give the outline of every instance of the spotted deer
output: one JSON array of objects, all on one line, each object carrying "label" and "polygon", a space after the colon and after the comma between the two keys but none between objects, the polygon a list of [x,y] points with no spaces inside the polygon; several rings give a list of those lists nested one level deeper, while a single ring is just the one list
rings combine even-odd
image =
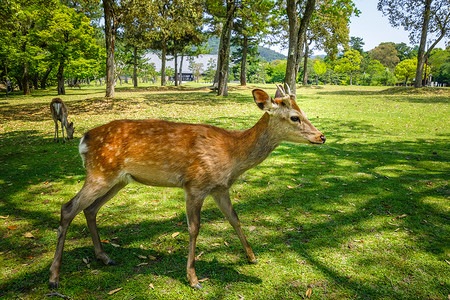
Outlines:
[{"label": "spotted deer", "polygon": [[73,122],[68,123],[67,117],[68,115],[68,111],[66,106],[63,101],[59,98],[54,98],[50,104],[50,108],[51,112],[55,125],[54,141],[59,142],[58,121],[62,122],[61,123],[62,137],[63,142],[65,142],[64,129],[66,130],[68,140],[69,139],[73,139],[74,129]]},{"label": "spotted deer", "polygon": [[178,187],[184,189],[189,237],[189,243],[187,263],[187,277],[192,288],[202,289],[195,271],[195,247],[200,225],[200,211],[206,196],[211,195],[220,209],[234,229],[239,238],[249,263],[257,263],[256,258],[241,228],[240,222],[230,200],[229,189],[238,177],[247,170],[258,165],[283,141],[296,143],[323,144],[326,140],[323,134],[314,127],[297,104],[294,95],[290,95],[288,86],[285,91],[279,85],[274,100],[262,89],[254,89],[252,92],[256,105],[265,112],[259,121],[252,128],[242,131],[231,131],[205,124],[196,124],[176,123],[163,120],[117,120],[90,130],[80,140],[79,151],[86,169],[86,177],[82,189],[68,202],[62,205],[60,224],[56,249],[50,272],[49,284],[53,288],[58,287],[60,269],[64,243],[68,226],[76,215],[83,210],[93,242],[96,257],[106,265],[111,265],[116,263],[103,251],[96,224],[96,216],[100,208],[130,182],[134,181],[148,185],[166,187]]}]

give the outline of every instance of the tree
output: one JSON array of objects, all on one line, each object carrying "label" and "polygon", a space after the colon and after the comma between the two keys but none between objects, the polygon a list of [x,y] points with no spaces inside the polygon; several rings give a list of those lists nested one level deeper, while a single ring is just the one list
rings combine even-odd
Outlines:
[{"label": "tree", "polygon": [[[346,49],[348,48],[349,38],[349,30],[348,25],[350,21],[350,17],[354,14],[358,16],[360,12],[350,0],[318,0],[317,3],[318,9],[315,10],[312,16],[308,31],[307,38],[315,42],[315,49],[324,50],[329,58],[333,60],[336,59],[340,46]],[[359,39],[363,46],[364,44],[360,38],[353,38],[353,41]],[[360,53],[362,53],[362,47]]]},{"label": "tree", "polygon": [[120,6],[113,0],[102,0],[103,7],[104,13],[105,31],[106,57],[106,97],[114,97],[115,91],[115,64],[114,60],[115,48],[116,37],[118,29],[119,24],[123,15]]},{"label": "tree", "polygon": [[270,17],[271,12],[274,5],[273,1],[269,0],[256,1],[242,0],[238,6],[234,22],[234,27],[235,34],[232,40],[232,44],[237,47],[237,51],[233,53],[235,63],[240,63],[240,74],[239,78],[241,86],[245,86],[247,77],[247,54],[255,55],[258,50],[258,45],[262,38],[268,31],[270,24],[273,20]]},{"label": "tree", "polygon": [[377,60],[381,62],[384,66],[390,68],[388,69],[394,70],[395,66],[400,62],[400,60],[397,55],[397,51],[393,43],[381,43],[380,45],[373,49],[369,51],[370,58],[373,60]]},{"label": "tree", "polygon": [[401,62],[402,61],[406,59],[410,59],[416,57],[417,57],[418,47],[410,47],[405,43],[401,42],[403,43],[400,43],[394,44],[395,49],[397,50],[397,54]]},{"label": "tree", "polygon": [[203,79],[207,82],[213,82],[215,76],[216,66],[216,62],[215,60],[211,58],[208,62],[207,64],[207,68],[205,71]]},{"label": "tree", "polygon": [[65,84],[64,70],[68,63],[78,60],[78,64],[83,64],[84,60],[98,56],[99,50],[92,36],[93,28],[89,26],[89,19],[82,14],[78,13],[75,10],[60,4],[57,8],[52,11],[52,17],[43,25],[43,29],[36,34],[45,42],[50,58],[58,64],[58,68],[57,79],[58,85],[57,89],[58,95],[64,95],[65,91],[64,82]]},{"label": "tree", "polygon": [[406,59],[402,61],[395,67],[395,74],[398,79],[403,80],[404,80],[404,85],[406,86],[408,82],[408,80],[414,77],[416,69],[417,69],[417,59]]},{"label": "tree", "polygon": [[352,85],[353,73],[354,71],[359,70],[362,57],[360,53],[356,50],[352,49],[349,49],[348,51],[344,53],[343,57],[342,57],[338,60],[334,70],[336,71],[334,72],[345,73],[350,73],[350,85]]},{"label": "tree", "polygon": [[[51,16],[51,12],[59,2],[53,1],[49,1],[45,3],[37,0],[13,0],[5,5],[0,5],[0,13],[2,17],[2,25],[0,27],[0,33],[2,37],[2,42],[0,46],[8,77],[15,77],[14,80],[23,91],[24,95],[31,95],[31,88],[30,84],[31,76],[31,72],[35,73],[38,68],[39,60],[43,59],[45,51],[42,42],[39,38],[38,34],[41,29],[45,28],[45,24]],[[10,68],[10,73],[7,72]]]},{"label": "tree", "polygon": [[445,83],[450,86],[450,46],[448,46],[447,49],[441,50],[443,49],[435,49],[431,54],[429,60],[430,65],[433,76],[433,81],[441,83]]},{"label": "tree", "polygon": [[[227,83],[228,79],[229,59],[230,54],[231,34],[233,22],[237,6],[235,0],[226,0],[225,15],[223,19],[223,23],[222,30],[220,37],[219,49],[218,53],[217,68],[216,74],[217,80],[215,78],[215,85],[217,82],[217,92],[218,96],[228,96]],[[216,11],[220,11],[220,5],[218,10],[216,6]]]},{"label": "tree", "polygon": [[364,52],[363,47],[365,44],[363,40],[363,38],[359,37],[350,37],[349,46],[353,49],[359,51],[361,55]]},{"label": "tree", "polygon": [[321,75],[325,74],[327,70],[327,66],[326,63],[321,60],[316,58],[314,61],[313,68],[316,75],[316,85],[318,85],[318,77]]},{"label": "tree", "polygon": [[285,78],[287,62],[286,60],[276,60],[271,62],[267,68],[267,73],[268,77],[267,82],[273,83],[277,83],[284,82]]},{"label": "tree", "polygon": [[293,0],[286,0],[286,8],[288,20],[288,28],[289,40],[287,64],[285,78],[285,83],[289,85],[292,93],[296,94],[296,83],[305,41],[305,35],[307,30],[313,13],[315,9],[316,0],[308,0],[300,2]]},{"label": "tree", "polygon": [[[445,37],[450,37],[450,2],[447,0],[379,0],[378,4],[378,8],[384,15],[388,16],[390,24],[395,27],[401,27],[410,32],[409,37],[412,44],[419,44],[417,66],[414,87],[422,87],[423,72],[425,62],[436,45]],[[428,42],[428,50],[424,51]]]}]

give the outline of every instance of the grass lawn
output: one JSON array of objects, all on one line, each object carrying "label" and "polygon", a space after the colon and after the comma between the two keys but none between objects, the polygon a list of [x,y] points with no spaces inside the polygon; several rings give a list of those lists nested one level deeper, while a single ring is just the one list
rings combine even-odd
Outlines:
[{"label": "grass lawn", "polygon": [[[449,89],[410,89],[406,88],[317,86],[297,89],[297,101],[313,124],[327,136],[326,144],[318,146],[283,144],[262,164],[244,174],[232,188],[231,195],[245,232],[258,260],[256,265],[248,265],[239,240],[210,197],[206,200],[202,212],[202,226],[198,240],[196,269],[204,290],[191,290],[186,278],[186,261],[188,250],[188,235],[182,190],[130,184],[100,210],[98,217],[99,231],[106,251],[118,266],[105,266],[95,259],[91,240],[83,214],[78,215],[69,227],[62,264],[60,286],[57,292],[73,299],[248,299],[342,299],[352,298],[373,299],[446,299],[450,293],[450,208],[449,195],[450,163]],[[253,102],[250,89],[231,85],[229,97],[218,97],[202,86],[193,84],[175,88],[117,86],[115,99],[104,99],[104,87],[67,88],[67,95],[61,97],[69,107],[69,120],[75,123],[75,139],[66,144],[52,142],[54,127],[49,108],[50,100],[57,95],[54,90],[38,91],[32,96],[12,95],[0,98],[0,298],[42,299],[51,291],[47,286],[49,269],[56,245],[56,233],[61,205],[71,199],[83,184],[84,172],[78,152],[78,142],[84,131],[118,118],[156,118],[195,123],[201,122],[230,129],[247,129],[263,115]],[[275,85],[259,86],[274,95]]]}]

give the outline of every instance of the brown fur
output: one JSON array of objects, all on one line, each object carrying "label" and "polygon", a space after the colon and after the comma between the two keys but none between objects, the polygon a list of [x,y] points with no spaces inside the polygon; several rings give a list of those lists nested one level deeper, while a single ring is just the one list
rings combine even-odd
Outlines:
[{"label": "brown fur", "polygon": [[68,123],[67,117],[68,115],[68,111],[66,106],[63,101],[59,98],[55,98],[51,101],[50,106],[51,113],[55,124],[55,129],[54,140],[59,142],[58,125],[58,121],[62,122],[61,123],[62,134],[63,138],[63,142],[65,142],[64,131],[64,127],[66,130],[68,140],[69,139],[73,139],[73,135],[74,131],[73,122]]},{"label": "brown fur", "polygon": [[[57,287],[61,259],[67,227],[76,214],[83,210],[92,236],[96,257],[110,265],[112,261],[102,248],[96,225],[96,215],[101,206],[110,199],[132,179],[147,185],[175,187],[183,188],[185,192],[189,235],[189,252],[187,266],[187,276],[191,286],[201,288],[195,272],[195,247],[200,225],[200,211],[205,197],[211,195],[237,233],[249,261],[253,263],[257,261],[241,228],[239,220],[230,200],[229,189],[239,175],[260,163],[283,141],[321,144],[325,141],[324,137],[306,118],[295,102],[294,97],[283,101],[284,105],[272,100],[263,90],[253,90],[254,100],[259,107],[266,112],[252,128],[242,131],[231,131],[209,125],[177,123],[160,120],[118,120],[95,128],[86,133],[81,140],[79,150],[86,168],[86,178],[83,188],[74,198],[61,208],[61,221],[56,252],[51,268],[50,284]],[[302,122],[291,121],[291,116],[298,116]]]}]

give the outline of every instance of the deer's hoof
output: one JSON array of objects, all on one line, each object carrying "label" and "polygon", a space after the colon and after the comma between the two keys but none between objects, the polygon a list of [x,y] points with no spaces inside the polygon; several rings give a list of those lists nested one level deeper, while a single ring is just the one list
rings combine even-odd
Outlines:
[{"label": "deer's hoof", "polygon": [[106,264],[106,265],[111,266],[115,266],[116,264],[116,262],[114,260],[110,259]]},{"label": "deer's hoof", "polygon": [[59,285],[59,283],[57,282],[49,281],[49,288],[52,289],[57,289]]},{"label": "deer's hoof", "polygon": [[194,290],[199,290],[203,289],[203,287],[199,282],[196,284],[192,285],[192,288],[196,289]]}]

